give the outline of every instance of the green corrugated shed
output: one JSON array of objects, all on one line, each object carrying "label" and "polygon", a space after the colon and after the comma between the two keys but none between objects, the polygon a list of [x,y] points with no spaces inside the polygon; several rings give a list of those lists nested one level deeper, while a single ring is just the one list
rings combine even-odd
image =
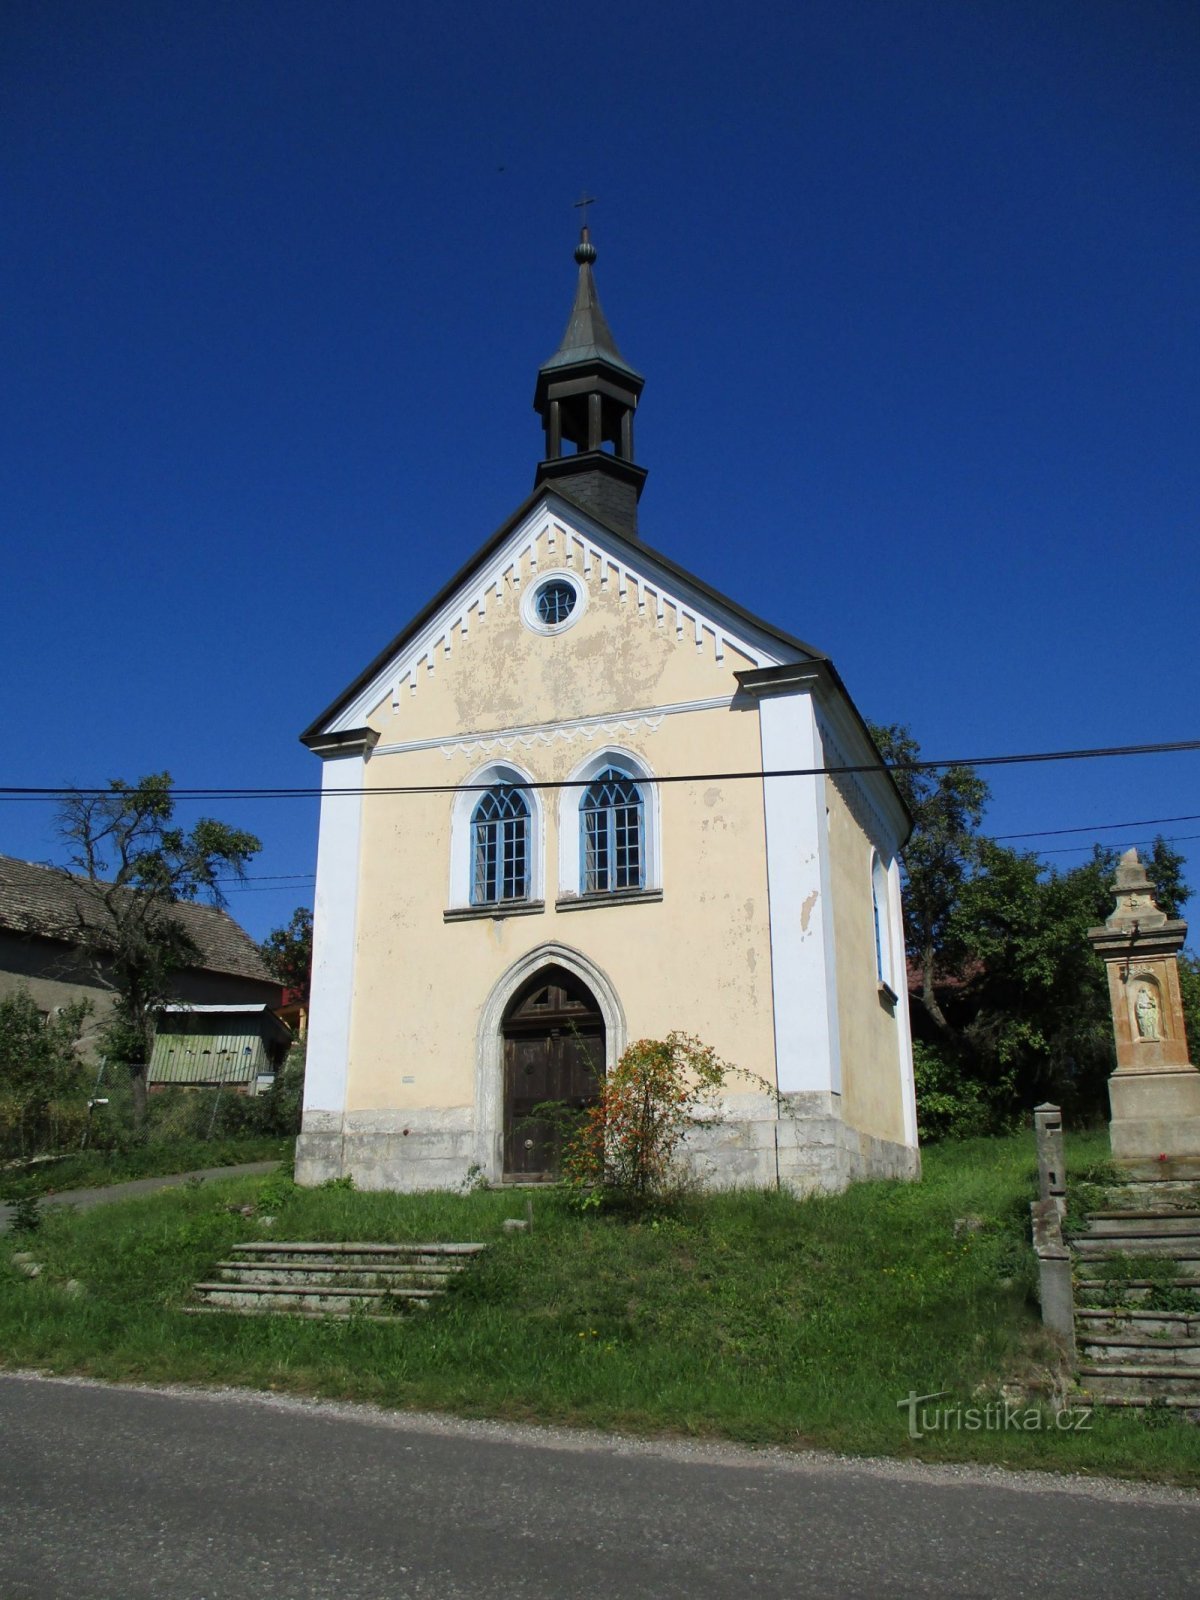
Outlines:
[{"label": "green corrugated shed", "polygon": [[271,1076],[290,1040],[290,1032],[264,1005],[224,1007],[211,1006],[171,1007],[160,1016],[149,1068],[150,1084],[243,1085],[253,1092],[260,1076]]}]

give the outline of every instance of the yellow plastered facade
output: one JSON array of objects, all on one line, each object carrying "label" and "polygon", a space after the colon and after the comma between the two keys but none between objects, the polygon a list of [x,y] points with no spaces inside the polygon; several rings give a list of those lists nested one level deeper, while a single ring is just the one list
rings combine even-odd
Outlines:
[{"label": "yellow plastered facade", "polygon": [[[546,944],[572,949],[603,974],[618,1000],[628,1040],[686,1030],[773,1088],[778,1084],[771,893],[762,777],[645,785],[658,847],[653,892],[632,904],[566,905],[560,871],[560,834],[577,851],[579,790],[539,790],[534,840],[541,907],[521,914],[455,917],[453,853],[469,848],[469,831],[455,825],[457,788],[494,763],[516,769],[538,784],[563,780],[606,750],[633,757],[648,775],[759,773],[763,761],[759,703],[741,690],[736,673],[771,664],[756,647],[642,584],[630,568],[551,523],[509,567],[469,590],[440,634],[409,653],[364,719],[378,740],[364,766],[343,1116],[358,1142],[387,1134],[387,1153],[359,1167],[348,1135],[336,1143],[336,1106],[306,1116],[297,1168],[313,1182],[345,1170],[374,1187],[442,1186],[466,1143],[425,1183],[416,1175],[417,1131],[423,1127],[480,1130],[480,1033],[490,998],[518,963]],[[841,1093],[820,1097],[820,1139],[833,1149],[846,1128],[900,1151],[878,1170],[912,1175],[916,1139],[905,1134],[902,1045],[895,1020],[879,1004],[873,937],[869,832],[831,783],[827,840],[842,1068]],[[529,627],[527,595],[555,571],[569,571],[584,593],[573,622],[549,635]],[[745,1136],[729,1181],[767,1181],[779,1168],[776,1131],[757,1127]],[[831,1168],[830,1188],[862,1172],[852,1162]],[[315,1155],[318,1121],[327,1141]]]}]

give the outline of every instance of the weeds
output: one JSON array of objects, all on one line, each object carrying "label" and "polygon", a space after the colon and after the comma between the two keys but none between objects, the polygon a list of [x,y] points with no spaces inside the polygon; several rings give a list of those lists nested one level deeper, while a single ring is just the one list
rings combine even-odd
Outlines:
[{"label": "weeds", "polygon": [[[1193,1432],[1098,1411],[1091,1432],[954,1433],[909,1440],[897,1402],[909,1392],[948,1391],[968,1404],[977,1393],[996,1394],[1014,1374],[1043,1374],[1051,1359],[1032,1298],[1027,1206],[1036,1184],[1032,1142],[1026,1135],[945,1145],[927,1153],[922,1184],[876,1183],[802,1201],[773,1191],[684,1196],[653,1215],[580,1213],[555,1189],[538,1192],[535,1230],[505,1233],[514,1198],[504,1191],[396,1195],[334,1186],[301,1190],[282,1177],[231,1180],[46,1219],[36,1247],[46,1273],[35,1281],[0,1266],[0,1349],[9,1364],[128,1380],[242,1384],[470,1415],[718,1436],[753,1442],[964,1459],[1200,1482]],[[273,1238],[310,1240],[480,1240],[489,1248],[434,1309],[390,1322],[182,1316],[189,1292],[238,1241],[263,1238],[260,1215],[242,1215],[245,1205],[274,1216]],[[72,1299],[50,1287],[73,1278],[87,1291]],[[970,1216],[985,1225],[955,1237],[955,1221]]]}]

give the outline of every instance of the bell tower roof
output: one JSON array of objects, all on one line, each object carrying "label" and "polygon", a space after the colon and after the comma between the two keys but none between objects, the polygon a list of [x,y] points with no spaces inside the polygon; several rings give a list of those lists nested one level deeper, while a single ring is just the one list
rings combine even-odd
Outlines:
[{"label": "bell tower roof", "polygon": [[579,267],[575,298],[568,324],[558,349],[539,370],[533,406],[542,418],[547,450],[537,470],[535,485],[551,482],[587,510],[592,510],[630,537],[637,537],[637,505],[647,472],[634,463],[633,418],[644,384],[643,376],[622,358],[601,307],[593,274],[596,251],[585,223],[573,255]]},{"label": "bell tower roof", "polygon": [[601,307],[592,268],[597,252],[590,240],[590,229],[584,224],[574,254],[579,270],[575,300],[565,332],[557,350],[541,368],[540,374],[566,367],[599,362],[618,369],[642,385],[644,378],[622,358]]}]

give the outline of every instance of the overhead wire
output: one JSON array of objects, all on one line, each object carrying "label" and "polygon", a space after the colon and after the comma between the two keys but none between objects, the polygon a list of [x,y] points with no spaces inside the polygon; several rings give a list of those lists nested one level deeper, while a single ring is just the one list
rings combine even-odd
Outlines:
[{"label": "overhead wire", "polygon": [[[1200,750],[1200,739],[1171,742],[897,762],[848,763],[805,767],[674,774],[639,774],[637,782],[653,785],[704,782],[725,782],[886,772],[895,773],[934,771],[958,767],[982,767],[1182,753]],[[320,798],[330,796],[368,796],[437,794],[482,791],[497,787],[496,781],[476,783],[317,786],[171,788],[174,800]],[[114,792],[110,787],[32,786],[0,786],[0,799],[61,800],[68,797],[105,798]],[[591,777],[560,779],[524,779],[507,785],[512,788],[549,791],[589,786]]]}]

